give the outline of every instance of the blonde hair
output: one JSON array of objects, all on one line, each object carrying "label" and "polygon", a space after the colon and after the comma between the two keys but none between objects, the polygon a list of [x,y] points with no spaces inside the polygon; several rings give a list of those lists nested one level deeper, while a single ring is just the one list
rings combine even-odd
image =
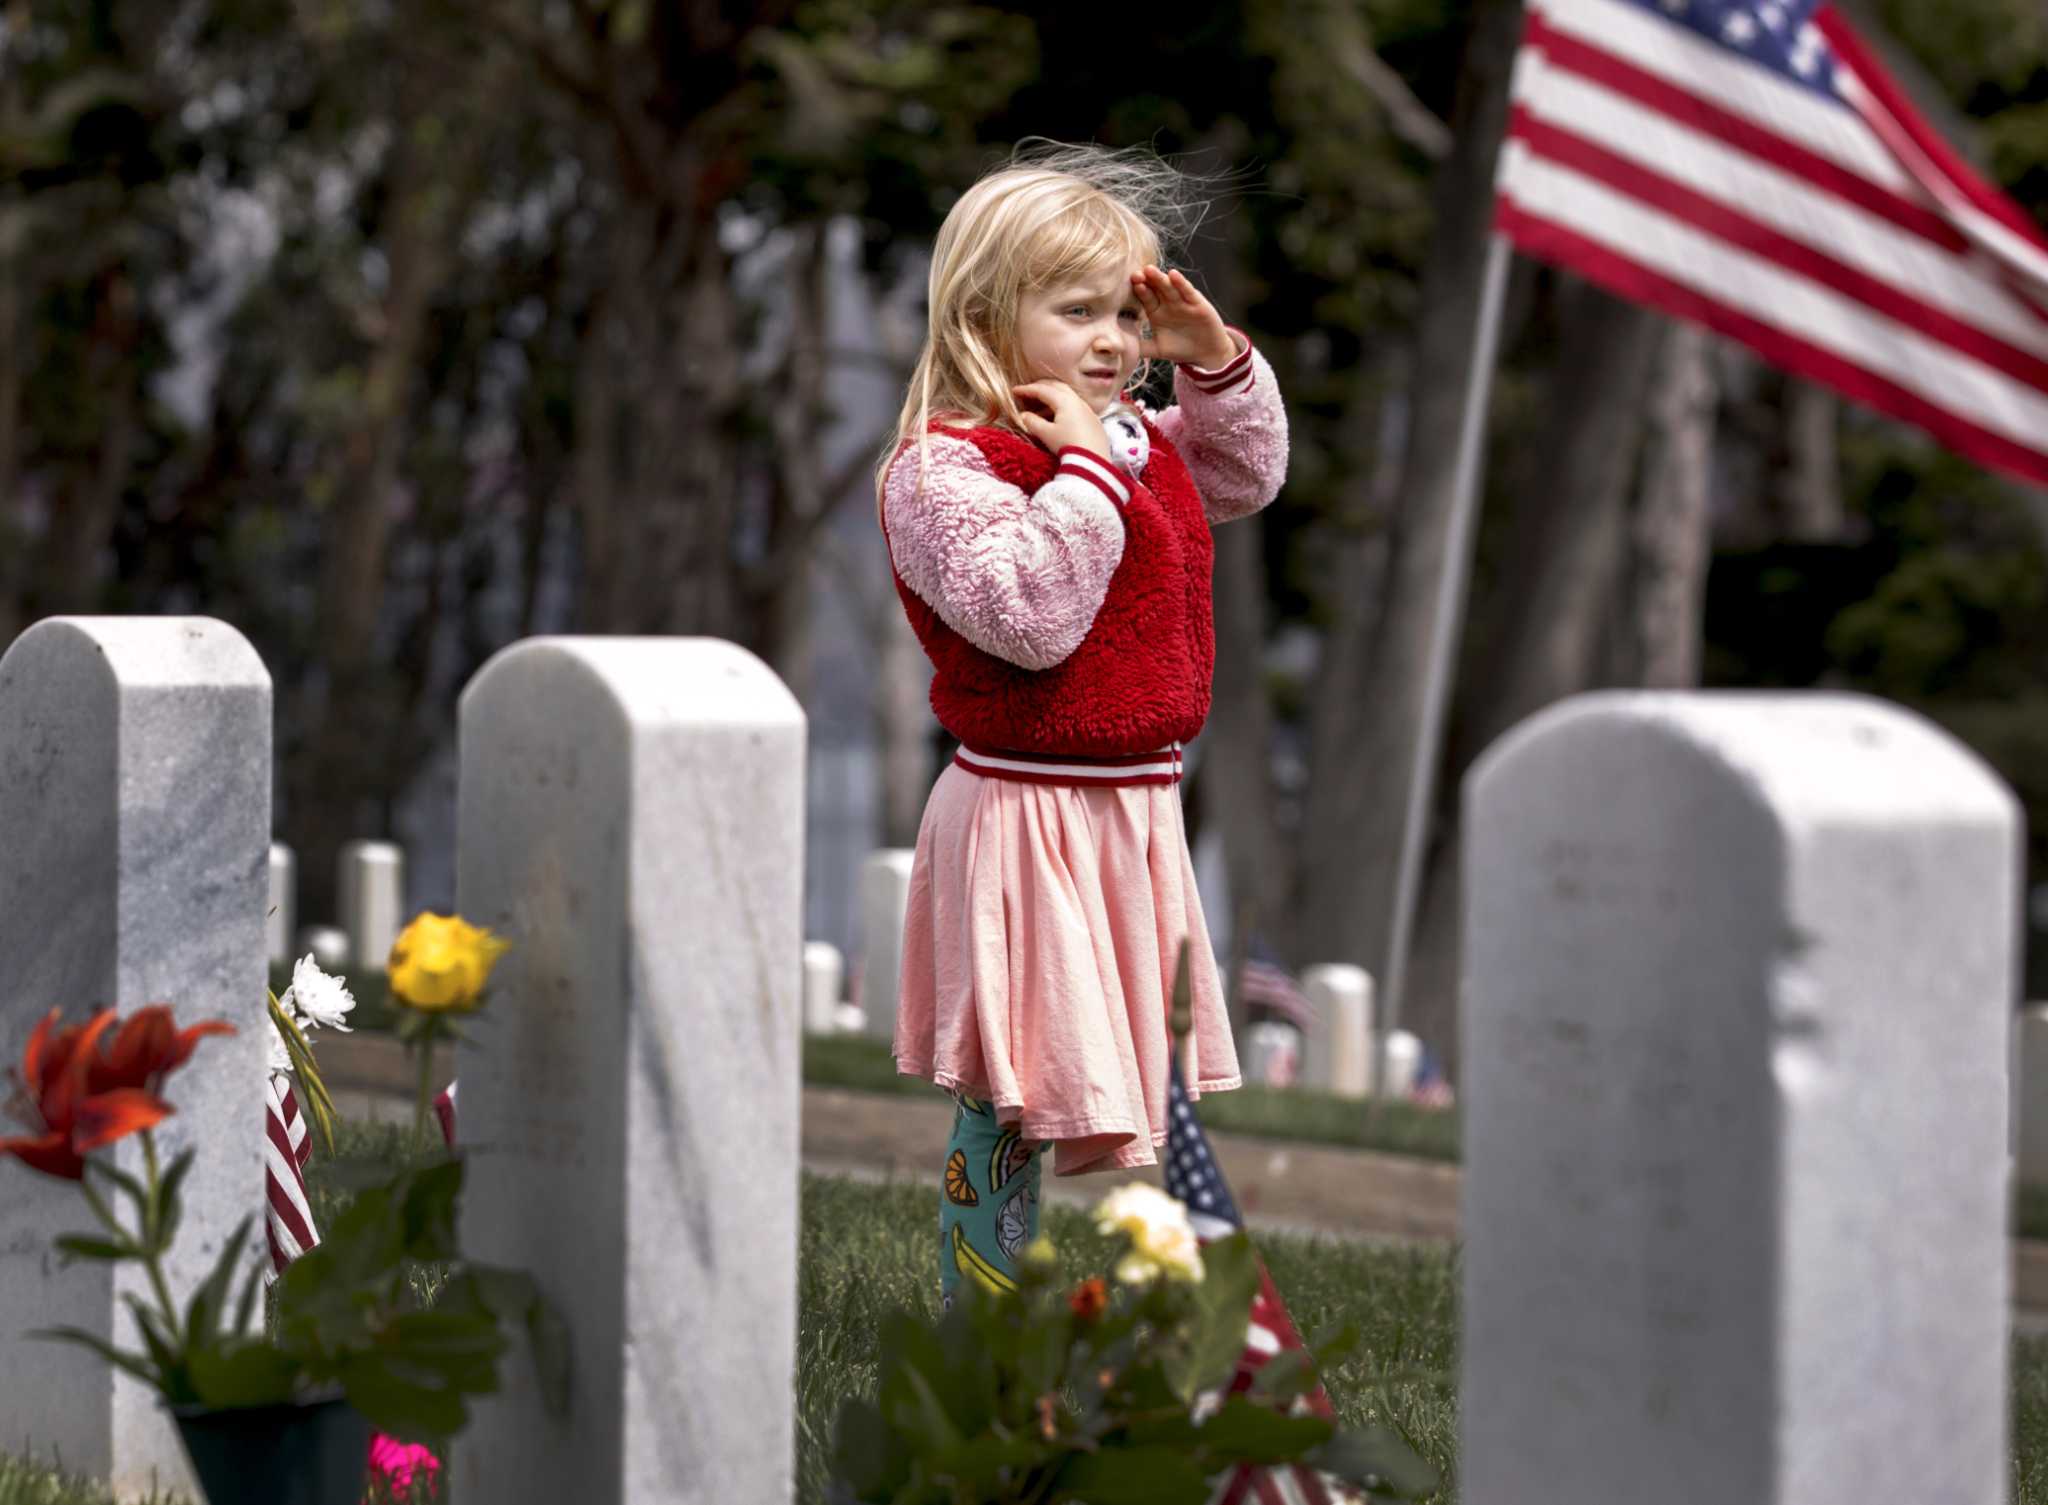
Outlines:
[{"label": "blonde hair", "polygon": [[927,333],[893,434],[879,460],[875,476],[878,510],[888,469],[906,441],[916,441],[922,477],[932,417],[952,414],[1025,431],[1011,385],[1023,377],[1015,329],[1020,298],[1029,291],[1073,280],[1105,267],[1161,264],[1192,235],[1208,205],[1189,190],[1201,182],[1146,150],[1026,141],[1006,164],[984,175],[950,209],[935,240],[928,281]]}]

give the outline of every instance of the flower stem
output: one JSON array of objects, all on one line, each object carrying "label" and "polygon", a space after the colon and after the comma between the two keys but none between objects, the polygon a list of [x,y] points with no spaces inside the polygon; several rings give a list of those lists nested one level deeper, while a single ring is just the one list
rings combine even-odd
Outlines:
[{"label": "flower stem", "polygon": [[414,1046],[418,1054],[418,1080],[412,1136],[415,1153],[426,1146],[426,1128],[432,1092],[432,1053],[435,1035],[431,1028],[422,1031]]},{"label": "flower stem", "polygon": [[161,1182],[153,1131],[144,1128],[141,1135],[144,1148],[148,1213],[143,1245],[145,1265],[174,1346],[183,1347],[178,1311],[171,1297],[162,1266],[158,1235],[161,1224]]}]

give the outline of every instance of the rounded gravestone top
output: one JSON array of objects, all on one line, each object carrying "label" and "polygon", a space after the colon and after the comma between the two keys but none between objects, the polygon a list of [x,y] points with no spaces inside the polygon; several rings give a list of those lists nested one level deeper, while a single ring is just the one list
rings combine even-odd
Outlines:
[{"label": "rounded gravestone top", "polygon": [[1497,781],[1513,782],[1515,765],[1530,758],[1622,756],[1621,739],[1656,738],[1675,750],[1688,750],[1729,773],[1732,783],[1753,793],[1756,804],[1783,819],[1834,822],[1888,821],[1934,813],[1998,822],[2018,821],[2018,802],[2009,788],[1976,752],[1929,719],[1894,703],[1854,693],[1811,692],[1611,691],[1576,696],[1531,716],[1485,751],[1467,779],[1475,799],[1484,801]]},{"label": "rounded gravestone top", "polygon": [[544,636],[524,639],[499,651],[479,669],[463,693],[463,701],[519,693],[522,676],[582,671],[603,687],[626,721],[637,724],[687,723],[772,726],[803,722],[803,711],[791,691],[760,658],[737,644],[709,637],[640,637]]},{"label": "rounded gravestone top", "polygon": [[25,671],[27,665],[53,662],[84,652],[103,656],[115,680],[124,686],[165,687],[207,685],[223,687],[270,686],[270,674],[247,639],[229,623],[203,616],[57,616],[43,619],[22,632],[0,660],[0,670]]}]

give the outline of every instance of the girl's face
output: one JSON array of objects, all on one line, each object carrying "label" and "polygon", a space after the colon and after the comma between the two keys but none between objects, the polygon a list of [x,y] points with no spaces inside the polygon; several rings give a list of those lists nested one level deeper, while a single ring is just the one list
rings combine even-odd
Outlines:
[{"label": "girl's face", "polygon": [[1051,377],[1068,383],[1097,413],[1116,401],[1138,364],[1142,313],[1130,282],[1138,267],[1100,269],[1077,281],[1026,291],[1021,298],[1018,319],[1018,343],[1027,381]]}]

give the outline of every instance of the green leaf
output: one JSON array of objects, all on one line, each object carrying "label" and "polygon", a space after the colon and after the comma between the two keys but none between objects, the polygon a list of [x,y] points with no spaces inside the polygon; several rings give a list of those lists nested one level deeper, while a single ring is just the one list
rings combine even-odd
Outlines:
[{"label": "green leaf", "polygon": [[117,1261],[140,1258],[140,1253],[128,1241],[116,1242],[91,1235],[68,1234],[59,1236],[52,1241],[54,1246],[68,1261],[77,1260]]},{"label": "green leaf", "polygon": [[1240,1232],[1203,1248],[1205,1278],[1189,1289],[1197,1314],[1183,1360],[1169,1367],[1169,1376],[1182,1403],[1191,1405],[1196,1394],[1225,1384],[1243,1347],[1252,1300],[1259,1286],[1259,1260],[1246,1235]]},{"label": "green leaf", "polygon": [[1294,1460],[1329,1441],[1336,1433],[1335,1422],[1313,1414],[1292,1415],[1240,1396],[1232,1396],[1197,1429],[1198,1444],[1217,1462],[1263,1461],[1274,1462]]},{"label": "green leaf", "polygon": [[260,1292],[263,1265],[260,1259],[251,1263],[237,1304],[233,1332],[236,1336],[248,1331],[256,1300]]},{"label": "green leaf", "polygon": [[882,1322],[879,1335],[882,1378],[877,1399],[885,1418],[914,1442],[920,1452],[956,1446],[962,1441],[959,1428],[940,1400],[934,1386],[946,1373],[945,1353],[936,1334],[919,1319],[899,1309]]},{"label": "green leaf", "polygon": [[1165,1447],[1123,1447],[1072,1456],[1055,1477],[1051,1502],[1085,1502],[1089,1505],[1198,1505],[1208,1499],[1210,1483],[1198,1465],[1176,1449]]},{"label": "green leaf", "polygon": [[457,1208],[464,1175],[464,1162],[459,1158],[452,1158],[409,1171],[402,1195],[404,1253],[411,1258],[429,1261],[458,1258]]},{"label": "green leaf", "polygon": [[1329,1372],[1355,1353],[1362,1347],[1362,1334],[1356,1322],[1346,1322],[1330,1328],[1322,1329],[1306,1344],[1317,1372]]},{"label": "green leaf", "polygon": [[194,1291],[188,1303],[185,1325],[188,1343],[198,1346],[214,1336],[220,1316],[225,1309],[231,1284],[253,1216],[245,1216],[235,1227],[226,1241],[213,1269]]},{"label": "green leaf", "polygon": [[138,1178],[114,1165],[109,1157],[89,1159],[86,1163],[87,1173],[104,1177],[133,1202],[137,1210],[138,1223],[146,1219],[149,1206],[148,1191]]},{"label": "green leaf", "polygon": [[283,1009],[276,993],[267,991],[268,1010],[272,1024],[283,1041],[291,1069],[303,1091],[304,1107],[316,1131],[320,1134],[326,1153],[332,1155],[334,1148],[333,1124],[335,1115],[333,1102],[315,1061],[310,1044],[297,1022]]},{"label": "green leaf", "polygon": [[1004,1483],[1012,1483],[1024,1472],[1049,1465],[1065,1448],[1044,1442],[1035,1432],[1009,1436],[985,1435],[971,1438],[960,1446],[931,1456],[926,1470],[933,1479],[950,1485],[956,1498],[964,1492],[971,1499],[1005,1499]]},{"label": "green leaf", "polygon": [[1343,1431],[1305,1456],[1304,1463],[1373,1492],[1415,1499],[1426,1497],[1442,1485],[1438,1472],[1422,1458],[1394,1431],[1378,1424],[1362,1428]]},{"label": "green leaf", "polygon": [[157,1387],[173,1403],[198,1399],[192,1390],[184,1359],[172,1334],[164,1327],[165,1318],[133,1293],[124,1293],[122,1298],[135,1318],[146,1348],[158,1372]]},{"label": "green leaf", "polygon": [[461,1431],[469,1418],[461,1395],[440,1384],[424,1383],[410,1371],[376,1352],[351,1356],[336,1367],[336,1376],[352,1405],[377,1429],[407,1442],[449,1437]]},{"label": "green leaf", "polygon": [[907,1443],[885,1420],[878,1406],[865,1400],[850,1399],[842,1403],[834,1429],[831,1465],[833,1476],[849,1488],[863,1502],[887,1502],[910,1477],[913,1455]]},{"label": "green leaf", "polygon": [[66,1326],[31,1331],[25,1335],[34,1339],[72,1343],[89,1349],[106,1362],[130,1374],[155,1388],[161,1388],[161,1375],[145,1356],[118,1349],[96,1335],[77,1327]]},{"label": "green leaf", "polygon": [[[923,1372],[904,1364],[884,1381],[884,1393],[890,1389],[892,1380],[900,1389],[898,1402],[891,1413],[892,1421],[926,1452],[940,1452],[961,1447],[964,1438]],[[906,1394],[910,1398],[907,1405],[900,1397]]]},{"label": "green leaf", "polygon": [[182,1217],[181,1187],[196,1158],[196,1148],[187,1148],[176,1157],[163,1175],[159,1191],[159,1224],[153,1244],[155,1252],[161,1254],[170,1247]]},{"label": "green leaf", "polygon": [[1247,1393],[1253,1400],[1284,1407],[1287,1403],[1309,1391],[1314,1386],[1315,1370],[1307,1351],[1299,1349],[1289,1349],[1274,1355],[1255,1375]]},{"label": "green leaf", "polygon": [[210,1406],[233,1407],[279,1404],[290,1400],[302,1368],[296,1359],[260,1340],[232,1340],[227,1343],[196,1348],[189,1359],[192,1381],[201,1401]]}]

